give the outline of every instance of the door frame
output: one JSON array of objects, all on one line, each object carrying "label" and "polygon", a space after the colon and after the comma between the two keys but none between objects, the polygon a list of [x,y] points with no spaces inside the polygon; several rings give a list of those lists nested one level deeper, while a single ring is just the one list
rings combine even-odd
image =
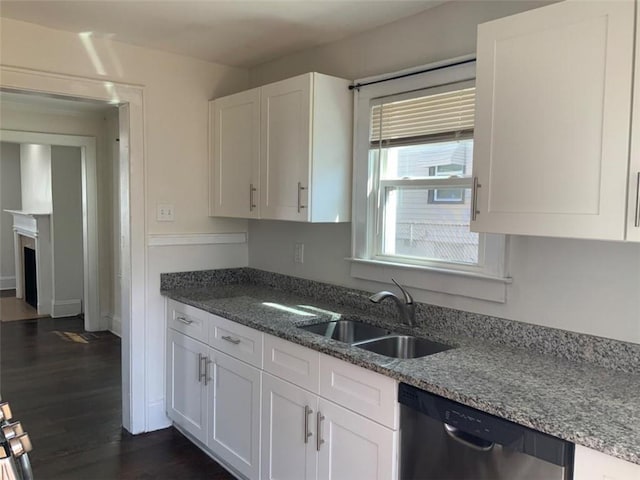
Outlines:
[{"label": "door frame", "polygon": [[0,89],[14,92],[66,98],[66,99],[104,102],[119,107],[120,131],[120,222],[121,226],[120,255],[122,280],[121,285],[122,339],[122,419],[124,429],[134,434],[144,432],[146,427],[145,382],[145,356],[146,348],[144,331],[146,311],[146,220],[144,136],[144,88],[140,86],[101,80],[0,65]]},{"label": "door frame", "polygon": [[[0,130],[0,141],[16,143],[32,143],[56,146],[68,146],[80,148],[81,152],[83,247],[83,291],[84,317],[84,328],[88,331],[97,331],[107,329],[107,325],[101,314],[100,307],[98,244],[97,170],[96,143],[95,137],[71,135],[8,130]],[[21,274],[16,270],[16,281]],[[51,284],[54,289],[56,284]]]}]

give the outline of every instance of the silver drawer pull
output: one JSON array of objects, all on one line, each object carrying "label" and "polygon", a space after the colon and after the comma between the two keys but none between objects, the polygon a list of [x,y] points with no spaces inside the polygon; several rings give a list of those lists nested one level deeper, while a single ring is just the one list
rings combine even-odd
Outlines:
[{"label": "silver drawer pull", "polygon": [[181,322],[186,325],[191,325],[193,322],[194,321],[181,316],[177,316],[179,317],[176,317],[176,320]]},{"label": "silver drawer pull", "polygon": [[240,341],[242,340],[229,336],[222,336],[221,338],[224,340],[236,345],[242,342]]}]

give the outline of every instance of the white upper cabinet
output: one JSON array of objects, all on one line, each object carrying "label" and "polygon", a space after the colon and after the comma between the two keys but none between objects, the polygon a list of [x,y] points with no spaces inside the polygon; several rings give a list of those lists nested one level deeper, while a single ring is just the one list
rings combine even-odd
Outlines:
[{"label": "white upper cabinet", "polygon": [[[631,149],[629,175],[628,181],[627,234],[626,239],[631,241],[640,242],[640,35],[636,42],[635,56],[634,94],[633,113],[631,135]],[[637,9],[637,13],[636,26],[640,20],[640,9]]]},{"label": "white upper cabinet", "polygon": [[317,73],[308,73],[248,91],[211,101],[211,196],[210,215],[310,222],[350,222],[351,194],[352,96],[348,89],[349,81]]},{"label": "white upper cabinet", "polygon": [[261,106],[262,123],[261,144],[261,197],[263,218],[316,222],[342,222],[350,220],[351,148],[352,126],[352,98],[348,89],[349,81],[316,73],[309,73],[262,87]]},{"label": "white upper cabinet", "polygon": [[[475,206],[471,231],[482,232],[618,240],[638,238],[640,234],[631,232],[637,194],[636,173],[630,172],[629,141],[631,112],[634,36],[634,2],[625,0],[612,2],[563,2],[480,25],[478,29],[477,73],[477,99],[474,154]],[[634,148],[639,148],[640,132],[634,135]],[[635,171],[640,170],[636,154]]]},{"label": "white upper cabinet", "polygon": [[210,104],[210,150],[212,167],[210,173],[210,216],[253,218],[260,218],[259,197],[259,166],[260,118],[260,91],[257,88],[214,100]]}]

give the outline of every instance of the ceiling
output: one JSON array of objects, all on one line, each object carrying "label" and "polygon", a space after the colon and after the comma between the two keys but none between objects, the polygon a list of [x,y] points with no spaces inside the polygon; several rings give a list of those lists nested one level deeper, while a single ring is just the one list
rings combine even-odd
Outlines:
[{"label": "ceiling", "polygon": [[1,0],[0,5],[0,16],[76,33],[87,32],[122,42],[184,55],[233,66],[248,68],[296,52],[341,39],[417,13],[442,3],[444,0],[292,0],[281,1],[261,0],[203,0],[197,1],[85,0],[63,1]]}]

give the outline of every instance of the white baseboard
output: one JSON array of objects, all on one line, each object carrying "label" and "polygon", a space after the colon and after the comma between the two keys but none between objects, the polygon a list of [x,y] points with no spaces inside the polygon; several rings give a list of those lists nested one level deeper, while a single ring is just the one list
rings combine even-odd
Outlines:
[{"label": "white baseboard", "polygon": [[172,425],[171,420],[167,417],[165,409],[165,404],[164,400],[158,400],[147,404],[146,415],[147,413],[146,426],[145,431],[149,432],[166,428]]},{"label": "white baseboard", "polygon": [[16,277],[14,276],[6,276],[4,277],[0,277],[0,290],[11,290],[16,288]]},{"label": "white baseboard", "polygon": [[74,316],[82,313],[82,299],[70,299],[68,300],[52,300],[51,305],[51,311],[50,315],[54,318]]}]

